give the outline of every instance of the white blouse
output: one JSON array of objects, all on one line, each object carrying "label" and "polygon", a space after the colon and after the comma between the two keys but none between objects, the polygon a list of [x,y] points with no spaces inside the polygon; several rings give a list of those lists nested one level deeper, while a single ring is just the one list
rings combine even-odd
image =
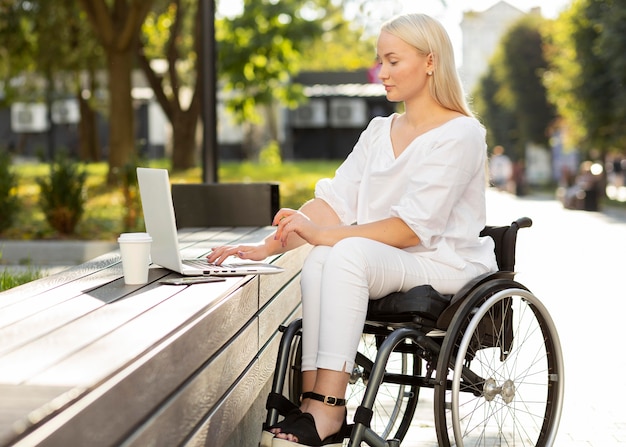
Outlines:
[{"label": "white blouse", "polygon": [[478,263],[493,271],[497,270],[493,242],[490,237],[480,238],[478,233],[485,227],[486,215],[485,193],[486,183],[486,156],[485,130],[476,119],[464,116],[453,119],[415,138],[396,159],[391,140],[391,125],[395,114],[388,117],[376,117],[369,123],[350,154],[337,170],[333,179],[321,179],[315,187],[315,195],[329,204],[344,224],[362,224],[398,216],[412,229],[421,241],[419,245],[404,249],[418,256],[425,256],[460,269],[468,263]]}]

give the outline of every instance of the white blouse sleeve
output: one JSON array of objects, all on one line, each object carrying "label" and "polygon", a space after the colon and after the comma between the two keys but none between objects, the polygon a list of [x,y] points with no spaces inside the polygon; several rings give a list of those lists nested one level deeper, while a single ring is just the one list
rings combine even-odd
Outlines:
[{"label": "white blouse sleeve", "polygon": [[353,149],[344,162],[340,165],[332,179],[322,179],[317,182],[315,189],[315,197],[325,200],[337,214],[343,224],[349,225],[357,222],[357,210],[359,190],[371,144],[370,140],[378,127],[382,125],[382,119],[374,118],[362,133]]}]

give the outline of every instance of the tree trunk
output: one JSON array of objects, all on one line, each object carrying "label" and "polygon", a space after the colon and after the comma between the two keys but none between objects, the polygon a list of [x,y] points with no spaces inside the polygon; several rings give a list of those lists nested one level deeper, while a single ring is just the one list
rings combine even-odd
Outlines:
[{"label": "tree trunk", "polygon": [[197,151],[196,134],[199,112],[191,108],[184,112],[176,110],[173,114],[172,126],[173,132],[173,141],[172,166],[173,170],[178,170],[187,169],[196,166],[196,157]]},{"label": "tree trunk", "polygon": [[134,51],[134,47],[126,50],[117,52],[109,49],[108,54],[109,94],[109,150],[108,159],[109,163],[108,184],[115,184],[121,170],[133,157],[135,153],[134,134],[134,121],[131,91],[131,74]]},{"label": "tree trunk", "polygon": [[[80,84],[77,93],[77,99],[79,104],[80,116],[80,120],[78,124],[79,138],[79,159],[86,162],[93,161],[100,161],[101,149],[98,134],[96,115],[95,111],[91,107],[88,101],[82,97]],[[92,92],[95,90],[92,88]]]}]

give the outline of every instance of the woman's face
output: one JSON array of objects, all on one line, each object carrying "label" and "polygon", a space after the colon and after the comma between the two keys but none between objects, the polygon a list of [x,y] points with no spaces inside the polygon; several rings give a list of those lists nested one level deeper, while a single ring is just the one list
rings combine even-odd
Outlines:
[{"label": "woman's face", "polygon": [[378,38],[377,51],[377,58],[380,65],[379,78],[385,87],[389,101],[406,101],[418,96],[424,92],[427,84],[427,72],[432,69],[429,63],[430,58],[419,53],[417,49],[399,38],[383,30]]}]

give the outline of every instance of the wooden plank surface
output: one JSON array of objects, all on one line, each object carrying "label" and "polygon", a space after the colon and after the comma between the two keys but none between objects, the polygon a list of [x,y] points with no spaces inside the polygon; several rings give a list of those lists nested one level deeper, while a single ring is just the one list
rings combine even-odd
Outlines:
[{"label": "wooden plank surface", "polygon": [[277,333],[278,329],[281,324],[285,323],[290,314],[300,305],[301,299],[301,295],[299,277],[297,277],[290,282],[279,292],[275,298],[268,303],[259,315],[260,324],[259,325],[259,339],[261,344],[265,344],[273,335]]},{"label": "wooden plank surface", "polygon": [[275,296],[278,292],[287,282],[285,276],[292,278],[299,274],[303,263],[311,248],[308,246],[302,246],[294,250],[289,251],[275,261],[274,263],[284,268],[285,272],[280,275],[265,275],[260,277],[260,290],[259,294],[260,300],[260,307],[266,304],[268,300]]},{"label": "wooden plank surface", "polygon": [[259,349],[257,336],[258,328],[258,320],[254,319],[240,332],[234,340],[200,370],[181,388],[164,402],[162,406],[127,439],[121,445],[141,447],[148,445],[157,446],[169,446],[180,445],[188,435],[205,418],[228,391],[233,383],[237,383],[244,372],[254,361]]},{"label": "wooden plank surface", "polygon": [[[242,380],[238,382],[202,422],[189,437],[183,445],[190,447],[220,446],[225,444],[234,431],[236,425],[241,421],[253,402],[260,399],[264,402],[268,396],[260,394],[261,390],[267,389],[267,382],[272,381],[281,333],[276,333],[273,337],[259,352],[256,360],[246,372]],[[259,418],[258,425],[252,428],[252,432],[238,433],[236,438],[241,439],[241,446],[255,446],[259,443],[262,426],[265,416],[264,411]],[[283,323],[291,321],[300,315],[300,307],[288,316]]]},{"label": "wooden plank surface", "polygon": [[[158,283],[161,278],[179,275],[152,265],[148,285],[125,286],[118,252],[114,252],[61,273],[0,294],[0,446],[16,437],[21,439],[15,446],[50,445],[111,445],[127,439],[128,445],[142,445],[146,440],[167,439],[177,442],[204,425],[210,414],[222,411],[222,416],[237,419],[251,403],[244,400],[256,397],[250,387],[268,380],[274,367],[258,361],[259,351],[265,351],[276,334],[276,327],[299,303],[299,270],[307,249],[302,249],[269,259],[287,270],[282,274],[228,278],[222,282],[182,286],[168,286]],[[187,229],[179,234],[183,257],[202,257],[216,245],[256,243],[273,232],[273,228],[240,227],[212,229]],[[238,397],[231,403],[223,404],[233,389]],[[143,427],[132,435],[133,427]]]},{"label": "wooden plank surface", "polygon": [[45,415],[40,411],[54,401],[58,402],[60,398],[68,401],[72,399],[68,394],[72,393],[72,387],[38,386],[20,386],[0,385],[0,426],[0,446],[8,445],[9,441],[17,435],[21,434],[33,424],[39,422]]},{"label": "wooden plank surface", "polygon": [[[140,421],[204,363],[219,351],[223,345],[239,331],[242,320],[250,319],[256,310],[257,277],[252,277],[244,287],[238,287],[224,294],[228,299],[216,300],[213,293],[206,293],[204,286],[224,285],[224,283],[199,284],[187,287],[172,298],[153,308],[131,322],[29,380],[28,384],[86,386],[91,391],[61,413],[48,424],[25,439],[25,445],[109,445]],[[88,429],[96,425],[98,430]]]},{"label": "wooden plank surface", "polygon": [[[53,288],[23,299],[3,308],[0,312],[0,355],[41,337],[69,323],[94,311],[104,305],[125,297],[145,288],[156,282],[168,273],[160,269],[151,269],[148,286],[126,286],[123,281],[122,265],[118,261],[108,265],[100,265],[100,270],[58,286],[55,280]],[[200,241],[205,244],[221,244],[253,234],[258,230],[240,228],[236,230],[220,231],[209,231],[188,233],[182,254],[192,258],[189,252],[193,251],[206,253],[209,249],[200,247]],[[4,295],[0,293],[0,302],[4,302]]]},{"label": "wooden plank surface", "polygon": [[[84,278],[121,262],[119,249],[96,258],[88,262],[50,276],[36,280],[0,293],[0,314],[4,313],[5,308],[32,297],[42,294],[48,294],[55,289],[76,281],[84,282]],[[268,230],[246,227],[239,228],[187,229],[180,232],[179,243],[183,255],[187,257],[196,257],[209,251],[212,246],[228,243],[239,240],[248,235],[261,231],[261,235],[267,234]],[[121,275],[121,265],[118,265],[117,273]],[[92,287],[97,287],[98,283],[94,283]],[[192,255],[199,252],[197,256]]]}]

